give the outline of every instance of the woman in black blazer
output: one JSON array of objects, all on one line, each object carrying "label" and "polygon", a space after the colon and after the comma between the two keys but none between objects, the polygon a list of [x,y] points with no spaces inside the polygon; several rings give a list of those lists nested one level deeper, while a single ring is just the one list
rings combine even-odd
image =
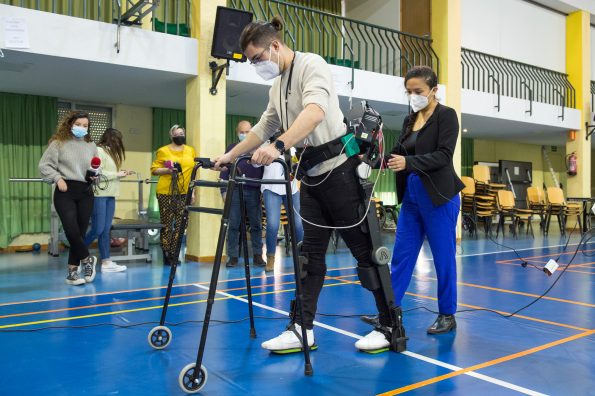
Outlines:
[{"label": "woman in black blazer", "polygon": [[402,132],[396,145],[391,152],[388,167],[396,172],[398,201],[402,204],[399,217],[391,267],[392,281],[396,305],[400,305],[411,278],[424,238],[428,238],[438,279],[438,295],[439,315],[433,325],[427,330],[430,335],[450,332],[456,328],[455,313],[457,308],[456,277],[456,227],[460,204],[459,192],[463,189],[464,185],[455,172],[452,159],[459,133],[459,124],[455,110],[437,102],[435,95],[437,90],[437,76],[430,67],[419,66],[411,69],[405,77],[405,84],[413,112],[404,121]]}]

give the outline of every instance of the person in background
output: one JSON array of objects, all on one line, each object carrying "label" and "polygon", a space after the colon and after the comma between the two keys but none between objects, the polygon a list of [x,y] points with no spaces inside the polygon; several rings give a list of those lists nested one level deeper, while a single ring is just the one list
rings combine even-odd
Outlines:
[{"label": "person in background", "polygon": [[[160,220],[164,227],[161,231],[161,247],[163,251],[165,265],[170,265],[173,261],[178,259],[175,255],[177,243],[182,243],[177,239],[178,227],[182,221],[183,213],[184,197],[188,190],[195,157],[195,150],[186,144],[186,132],[184,128],[178,125],[173,125],[169,132],[171,143],[158,149],[156,153],[156,158],[151,166],[151,173],[159,177],[156,191],[160,214]],[[194,201],[194,192],[191,200]],[[171,176],[176,172],[176,177]]]},{"label": "person in background", "polygon": [[[260,185],[251,183],[246,183],[243,188],[243,192],[244,202],[249,220],[251,241],[253,250],[253,264],[257,266],[265,266],[266,264],[262,257],[262,217]],[[241,218],[239,194],[239,190],[237,187],[234,192],[229,219],[229,227],[227,235],[227,254],[228,260],[226,264],[227,268],[237,266],[239,253],[239,235]],[[253,167],[247,160],[242,160],[238,165],[238,173],[248,178],[261,179],[263,174],[263,167]],[[252,128],[251,122],[243,120],[238,123],[235,129],[240,143]],[[220,172],[220,179],[225,180],[229,180],[229,168]],[[227,147],[226,152],[232,150],[238,143],[234,143]],[[224,199],[226,194],[226,189],[221,190]]]},{"label": "person in background", "polygon": [[[50,138],[48,146],[39,162],[39,171],[43,179],[56,185],[54,192],[54,206],[60,219],[70,247],[68,262],[68,271],[65,282],[70,285],[80,285],[92,282],[96,274],[95,266],[97,261],[96,257],[90,255],[84,240],[91,214],[93,210],[94,196],[91,184],[95,178],[87,180],[86,174],[93,158],[98,155],[98,151],[89,134],[90,122],[89,116],[86,112],[74,111],[65,116],[61,121],[55,134]],[[79,277],[79,267],[82,263],[84,278]]]},{"label": "person in background", "polygon": [[[287,211],[288,206],[286,192],[286,186],[277,184],[262,184],[261,189],[263,196],[266,214],[266,255],[267,257],[265,271],[273,271],[274,265],[278,231],[279,231],[281,210],[281,202]],[[301,217],[299,216],[300,208],[300,196],[296,179],[291,182],[292,194],[292,200],[295,213],[293,214],[296,243],[302,242],[304,233]],[[264,167],[264,172],[262,178],[266,180],[285,179],[284,169],[282,165],[274,161],[272,164]],[[269,141],[272,145],[279,133],[272,136]],[[280,155],[280,159],[285,159],[285,155]]]},{"label": "person in background", "polygon": [[98,142],[98,155],[101,160],[101,166],[102,168],[100,182],[95,190],[95,196],[92,216],[91,229],[87,234],[84,242],[88,246],[97,238],[98,244],[101,262],[101,272],[118,272],[125,271],[127,267],[124,265],[118,265],[110,259],[110,232],[115,210],[115,199],[119,195],[120,183],[120,179],[133,173],[133,172],[120,169],[125,158],[125,150],[122,140],[122,133],[116,129],[111,128],[107,128]]}]

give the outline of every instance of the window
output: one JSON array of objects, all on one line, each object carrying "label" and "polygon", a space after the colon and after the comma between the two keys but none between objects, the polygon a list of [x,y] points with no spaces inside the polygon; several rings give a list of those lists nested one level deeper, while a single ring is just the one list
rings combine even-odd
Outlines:
[{"label": "window", "polygon": [[87,112],[89,115],[91,123],[91,127],[89,132],[93,141],[97,142],[100,138],[106,129],[112,127],[112,108],[110,107],[84,104],[79,104],[71,102],[59,101],[58,104],[58,119],[60,120],[72,110],[78,110]]}]

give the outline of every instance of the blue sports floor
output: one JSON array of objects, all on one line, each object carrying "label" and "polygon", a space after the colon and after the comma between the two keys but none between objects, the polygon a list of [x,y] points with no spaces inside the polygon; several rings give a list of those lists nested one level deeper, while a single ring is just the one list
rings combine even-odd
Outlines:
[{"label": "blue sports floor", "polygon": [[[353,259],[344,247],[328,255],[329,273],[320,301],[315,336],[319,349],[311,353],[315,376],[303,376],[303,355],[275,356],[260,348],[260,342],[278,334],[288,322],[279,311],[287,311],[294,289],[290,258],[279,256],[274,275],[266,276],[261,268],[252,268],[256,323],[258,338],[250,339],[248,320],[233,324],[217,322],[211,325],[204,362],[209,376],[202,395],[390,395],[404,393],[414,395],[595,395],[595,244],[587,244],[547,296],[509,320],[487,311],[457,313],[458,328],[454,334],[428,336],[425,331],[436,316],[420,307],[436,310],[436,281],[430,252],[426,243],[404,302],[405,325],[409,339],[407,352],[370,355],[359,352],[352,346],[358,337],[372,330],[355,315],[375,312],[372,296],[358,285]],[[202,324],[181,321],[202,321],[206,305],[204,285],[209,282],[212,265],[188,262],[180,265],[168,318],[174,337],[168,348],[157,352],[148,345],[147,335],[155,322],[124,329],[107,325],[79,329],[70,327],[98,324],[126,325],[158,321],[169,271],[157,258],[152,264],[131,262],[126,273],[98,275],[94,283],[76,287],[64,284],[66,255],[50,259],[45,253],[0,254],[0,395],[182,395],[177,379],[181,368],[195,359]],[[463,241],[458,259],[459,309],[489,308],[507,314],[527,304],[551,286],[559,272],[550,278],[533,267],[522,268],[514,253],[484,239]],[[248,317],[248,305],[241,299],[246,295],[242,267],[221,270],[218,298],[211,317],[218,321],[237,321]],[[536,237],[501,238],[497,240],[515,248],[536,267],[561,254],[565,240],[556,234],[543,238],[536,229]],[[575,235],[559,261],[567,264],[577,247],[579,236]],[[386,234],[387,243],[392,246],[393,235]]]}]

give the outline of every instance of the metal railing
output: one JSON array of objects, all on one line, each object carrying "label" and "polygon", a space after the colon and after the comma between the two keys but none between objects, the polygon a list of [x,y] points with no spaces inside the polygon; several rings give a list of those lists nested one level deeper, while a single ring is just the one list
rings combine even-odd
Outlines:
[{"label": "metal railing", "polygon": [[[117,23],[122,15],[135,4],[143,2],[139,0],[0,0],[0,4],[12,5],[36,10],[108,23]],[[153,3],[159,3],[158,7],[150,13],[151,22],[153,31],[177,35],[189,36],[189,21],[191,0],[152,0]]]},{"label": "metal railing", "polygon": [[428,65],[438,73],[440,68],[439,60],[431,45],[431,38],[416,36],[391,29],[347,18],[333,14],[277,0],[229,0],[228,5],[233,8],[253,12],[255,20],[269,20],[276,15],[281,16],[285,22],[284,39],[294,50],[316,53],[324,57],[329,63],[369,71],[398,76],[404,75],[408,69],[415,65]]},{"label": "metal railing", "polygon": [[[462,84],[463,88],[495,94],[529,100],[529,105],[527,113],[532,114],[532,105],[533,101],[562,106],[562,120],[564,112],[564,107],[574,108],[576,104],[576,93],[566,74],[511,60],[467,49],[462,48],[461,54],[462,58]],[[592,83],[592,93],[595,88]]]}]

